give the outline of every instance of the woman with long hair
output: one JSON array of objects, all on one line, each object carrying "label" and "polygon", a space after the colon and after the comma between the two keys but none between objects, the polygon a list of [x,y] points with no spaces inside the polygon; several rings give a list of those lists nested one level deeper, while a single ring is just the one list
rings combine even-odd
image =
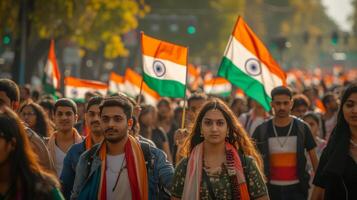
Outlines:
[{"label": "woman with long hair", "polygon": [[268,199],[267,191],[262,173],[263,168],[261,159],[248,135],[239,123],[236,117],[227,105],[222,101],[216,98],[212,98],[205,103],[197,114],[191,131],[189,135],[186,139],[184,148],[187,155],[176,167],[174,179],[172,184],[171,193],[173,199]]},{"label": "woman with long hair", "polygon": [[155,107],[150,105],[143,105],[138,119],[140,127],[140,135],[154,142],[157,148],[158,148],[164,151],[168,157],[168,161],[172,162],[171,154],[169,146],[169,143],[166,135],[162,129],[156,126],[156,121],[157,111]]},{"label": "woman with long hair", "polygon": [[322,199],[357,199],[357,83],[354,83],[347,87],[342,96],[339,112],[338,111],[337,123],[333,131],[326,147],[321,156],[320,161],[313,183],[315,186],[313,190],[312,197],[313,200]]},{"label": "woman with long hair", "polygon": [[49,137],[51,133],[53,130],[51,132],[51,128],[49,120],[43,108],[38,104],[33,102],[30,102],[23,105],[22,106],[19,110],[19,114],[21,118],[28,126],[30,128],[36,132],[37,134],[43,138]]},{"label": "woman with long hair", "polygon": [[0,187],[0,199],[8,200],[13,199],[27,199],[32,200],[45,199],[43,200],[52,199],[64,199],[59,189],[60,185],[57,179],[53,175],[48,173],[39,165],[37,156],[36,156],[31,147],[23,125],[19,118],[13,111],[3,105],[0,109]]}]

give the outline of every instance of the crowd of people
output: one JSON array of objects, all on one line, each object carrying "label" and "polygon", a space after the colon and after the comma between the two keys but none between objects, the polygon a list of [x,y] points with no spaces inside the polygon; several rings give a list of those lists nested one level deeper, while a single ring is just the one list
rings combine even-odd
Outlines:
[{"label": "crowd of people", "polygon": [[146,105],[143,96],[135,100],[121,93],[112,94],[105,96],[90,92],[86,93],[85,103],[76,102],[68,98],[56,98],[47,94],[30,96],[30,89],[16,84],[10,79],[0,79],[0,200],[21,199],[136,199],[270,199],[274,200],[333,199],[357,199],[357,83],[349,83],[323,91],[310,87],[301,92],[289,87],[279,86],[271,91],[271,112],[266,111],[256,100],[241,95],[224,98],[209,96],[201,92],[194,92],[187,99],[187,108],[183,108],[181,100],[166,98],[161,98],[156,105]]}]

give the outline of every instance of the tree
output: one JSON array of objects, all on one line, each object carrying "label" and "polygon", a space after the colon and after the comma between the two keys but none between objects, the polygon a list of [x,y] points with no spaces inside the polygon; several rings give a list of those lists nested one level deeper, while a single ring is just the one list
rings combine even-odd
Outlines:
[{"label": "tree", "polygon": [[[141,0],[37,0],[35,1],[26,1],[28,9],[27,21],[28,27],[28,57],[33,58],[32,54],[36,54],[38,50],[30,48],[38,47],[38,43],[48,43],[48,39],[54,38],[58,41],[70,41],[76,43],[80,47],[88,50],[95,51],[99,49],[103,49],[103,55],[110,60],[119,56],[128,56],[129,53],[123,43],[121,36],[127,32],[134,29],[138,26],[138,18],[143,16],[149,11],[149,7]],[[3,0],[0,4],[0,31],[7,30],[11,32],[18,39],[19,31],[18,15],[20,8],[20,0]],[[37,63],[37,59],[33,66],[28,66],[32,70]]]}]

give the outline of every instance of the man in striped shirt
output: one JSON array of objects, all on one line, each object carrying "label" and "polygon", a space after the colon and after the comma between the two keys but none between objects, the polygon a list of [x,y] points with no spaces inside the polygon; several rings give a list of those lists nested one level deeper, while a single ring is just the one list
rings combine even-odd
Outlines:
[{"label": "man in striped shirt", "polygon": [[292,107],[292,93],[287,87],[280,86],[273,89],[271,93],[272,100],[271,104],[274,112],[274,117],[257,127],[252,136],[255,140],[258,148],[261,153],[264,160],[264,167],[265,173],[268,179],[268,187],[270,198],[276,200],[300,200],[307,199],[309,184],[309,175],[306,169],[306,163],[305,150],[307,151],[315,171],[318,163],[315,150],[316,144],[311,133],[310,129],[306,123],[299,119],[290,115],[290,111]]}]

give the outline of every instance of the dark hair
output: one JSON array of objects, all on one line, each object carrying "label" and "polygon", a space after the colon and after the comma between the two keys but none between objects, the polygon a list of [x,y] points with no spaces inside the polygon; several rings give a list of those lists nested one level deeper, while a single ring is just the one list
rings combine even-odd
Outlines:
[{"label": "dark hair", "polygon": [[[52,175],[46,172],[39,164],[37,155],[33,151],[28,138],[26,132],[25,128],[16,114],[12,110],[7,107],[2,107],[0,114],[0,131],[5,136],[1,136],[8,142],[13,139],[16,141],[15,148],[9,156],[8,162],[10,163],[11,177],[15,182],[14,186],[19,186],[10,195],[10,199],[15,196],[17,191],[21,190],[22,194],[26,194],[26,199],[36,199],[41,196],[42,197],[45,195],[49,198],[51,187],[47,192],[47,194],[44,194],[43,188],[39,188],[37,183],[39,182],[44,183],[43,186],[55,187],[59,188],[60,187],[59,183],[56,178]],[[20,180],[20,183],[16,182]]]},{"label": "dark hair", "polygon": [[48,118],[43,108],[38,104],[33,102],[29,102],[22,105],[19,111],[20,114],[26,106],[27,106],[31,107],[34,111],[36,116],[36,123],[34,128],[33,129],[34,131],[42,137],[49,137],[50,129],[49,119]]},{"label": "dark hair", "polygon": [[9,79],[0,79],[0,91],[1,91],[5,92],[7,96],[10,100],[12,102],[19,102],[20,100],[20,93],[19,88],[15,82]]},{"label": "dark hair", "polygon": [[221,111],[226,121],[228,128],[228,142],[235,146],[238,149],[242,150],[244,154],[251,156],[256,160],[259,167],[262,170],[263,163],[261,157],[255,148],[253,143],[244,129],[229,107],[221,100],[217,98],[211,98],[202,106],[197,114],[191,131],[185,142],[185,150],[188,155],[192,152],[193,148],[204,140],[201,136],[201,126],[203,118],[208,111],[215,109]]},{"label": "dark hair", "polygon": [[157,104],[157,108],[158,107],[162,105],[165,105],[169,107],[171,107],[170,104],[171,104],[171,100],[169,98],[163,97],[165,98],[161,98]]},{"label": "dark hair", "polygon": [[192,94],[191,95],[188,99],[187,102],[189,105],[191,101],[196,100],[207,100],[208,98],[206,94],[202,92],[196,92]]},{"label": "dark hair", "polygon": [[347,100],[353,93],[357,93],[357,83],[353,83],[346,88],[342,95],[341,102],[339,110],[337,119],[337,123],[333,132],[333,135],[335,131],[337,134],[334,135],[344,135],[342,134],[347,133],[349,139],[351,135],[351,132],[349,126],[349,125],[344,117],[343,111],[343,107]]},{"label": "dark hair", "polygon": [[318,125],[320,124],[320,120],[318,116],[315,112],[309,111],[307,112],[303,115],[302,119],[309,118],[309,117],[315,121]]},{"label": "dark hair", "polygon": [[49,117],[51,117],[52,116],[54,112],[54,108],[55,102],[52,100],[48,99],[44,99],[40,101],[39,104],[42,108],[49,110]]},{"label": "dark hair", "polygon": [[88,110],[89,110],[91,106],[96,105],[100,105],[104,98],[100,96],[94,96],[90,98],[87,104],[86,108],[86,112],[88,112]]},{"label": "dark hair", "polygon": [[297,94],[292,97],[293,101],[293,105],[292,110],[293,110],[298,107],[304,105],[302,106],[310,107],[310,102],[308,98],[303,94]]},{"label": "dark hair", "polygon": [[102,111],[104,107],[121,107],[127,118],[127,120],[131,119],[132,117],[133,110],[133,106],[131,102],[126,98],[122,96],[118,96],[114,97],[108,97],[103,100],[100,106],[100,116],[102,113]]},{"label": "dark hair", "polygon": [[59,106],[66,107],[71,107],[75,115],[76,113],[77,115],[77,107],[76,103],[72,100],[68,98],[62,98],[58,100],[57,100],[54,106],[54,113],[56,113],[57,109]]},{"label": "dark hair", "polygon": [[235,96],[231,103],[231,107],[238,103],[240,101],[242,101],[245,105],[247,103],[246,99],[243,97],[237,96],[236,98]]},{"label": "dark hair", "polygon": [[323,95],[322,102],[325,108],[327,107],[327,105],[330,101],[331,97],[334,97],[335,95],[335,94],[331,92],[327,92],[324,96]]},{"label": "dark hair", "polygon": [[271,92],[271,98],[274,99],[274,96],[279,95],[286,95],[290,97],[290,99],[292,98],[292,94],[291,90],[287,87],[283,86],[279,86],[274,88],[273,89]]}]

